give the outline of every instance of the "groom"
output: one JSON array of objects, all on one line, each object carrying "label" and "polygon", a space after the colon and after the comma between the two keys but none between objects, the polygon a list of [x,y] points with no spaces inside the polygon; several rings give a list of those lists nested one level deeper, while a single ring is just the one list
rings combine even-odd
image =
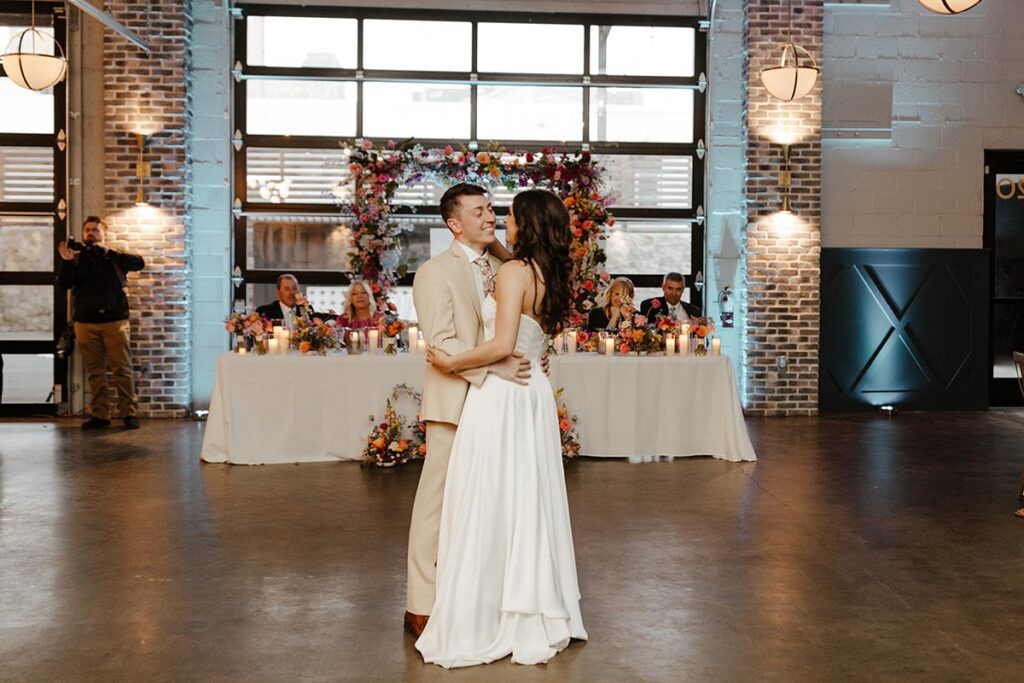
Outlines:
[{"label": "groom", "polygon": [[[428,345],[454,355],[470,349],[483,341],[482,299],[494,291],[494,279],[501,262],[512,256],[495,238],[496,218],[488,193],[480,186],[462,183],[450,187],[441,198],[439,212],[456,239],[449,249],[428,261],[417,270],[413,287],[414,302],[420,326]],[[530,363],[517,356],[511,356],[486,368],[478,368],[456,375],[441,374],[428,365],[423,384],[421,417],[426,423],[427,451],[414,503],[410,528],[408,559],[407,608],[404,620],[406,630],[418,637],[425,626],[435,599],[436,566],[442,501],[451,448],[470,383],[479,387],[489,372],[508,380],[521,382],[528,378]]]}]

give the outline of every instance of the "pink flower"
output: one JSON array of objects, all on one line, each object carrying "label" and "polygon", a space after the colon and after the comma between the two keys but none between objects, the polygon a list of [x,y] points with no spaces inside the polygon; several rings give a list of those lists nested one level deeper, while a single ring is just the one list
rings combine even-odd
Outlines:
[{"label": "pink flower", "polygon": [[451,145],[446,145],[444,149],[444,154],[447,156],[452,154],[453,153],[453,149]]},{"label": "pink flower", "polygon": [[364,150],[370,150],[373,146],[372,140],[367,139],[363,139],[359,141],[359,146]]},{"label": "pink flower", "polygon": [[660,308],[661,304],[661,301],[656,298],[651,301],[653,302],[652,303],[651,308],[653,309]]},{"label": "pink flower", "polygon": [[600,277],[602,281],[606,282],[610,281],[610,274],[606,271],[602,271],[600,275]]},{"label": "pink flower", "polygon": [[634,325],[638,327],[643,326],[647,324],[647,317],[639,314],[634,316]]}]

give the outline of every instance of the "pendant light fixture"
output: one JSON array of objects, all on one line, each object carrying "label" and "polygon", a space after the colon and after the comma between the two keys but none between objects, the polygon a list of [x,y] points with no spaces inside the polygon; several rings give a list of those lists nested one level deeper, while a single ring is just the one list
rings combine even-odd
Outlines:
[{"label": "pendant light fixture", "polygon": [[782,50],[778,65],[761,69],[761,81],[772,97],[784,101],[789,102],[802,98],[810,92],[817,81],[820,71],[812,55],[805,49],[794,44],[792,34],[792,0],[788,0],[788,39]]},{"label": "pendant light fixture", "polygon": [[[35,0],[32,0],[32,13],[31,28],[24,30],[12,38],[4,54],[0,58],[7,76],[18,86],[29,90],[38,91],[45,90],[54,86],[65,78],[67,71],[67,63],[58,40],[49,37],[36,29],[35,10]],[[51,41],[54,49],[49,49]]]},{"label": "pendant light fixture", "polygon": [[967,11],[978,5],[983,0],[917,0],[921,5],[930,11],[940,14],[949,15],[959,14]]}]

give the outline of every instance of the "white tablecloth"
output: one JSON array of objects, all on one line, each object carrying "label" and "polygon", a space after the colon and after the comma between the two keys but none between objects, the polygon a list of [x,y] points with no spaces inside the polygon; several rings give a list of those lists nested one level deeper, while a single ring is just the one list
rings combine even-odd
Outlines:
[{"label": "white tablecloth", "polygon": [[[407,383],[418,391],[422,385],[424,361],[423,355],[371,356],[263,356],[224,354],[219,360],[201,456],[204,461],[255,464],[359,460],[370,427],[369,414],[382,418],[385,401],[397,384]],[[551,358],[551,384],[565,389],[562,399],[579,420],[577,426],[583,455],[618,457],[708,455],[732,461],[756,459],[745,427],[732,367],[728,357],[604,357],[588,354]],[[407,403],[402,411],[407,419],[414,418]]]}]

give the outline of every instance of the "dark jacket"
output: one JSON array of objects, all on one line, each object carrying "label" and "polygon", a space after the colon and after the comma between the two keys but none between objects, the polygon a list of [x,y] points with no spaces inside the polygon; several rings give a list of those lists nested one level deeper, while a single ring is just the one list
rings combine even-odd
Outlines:
[{"label": "dark jacket", "polygon": [[[256,312],[266,319],[273,321],[280,321],[284,319],[284,314],[279,300],[273,302],[256,308]],[[328,313],[316,312],[307,304],[306,308],[307,314],[310,319],[318,317],[326,321],[338,316]],[[294,308],[294,312],[297,317],[304,313],[303,309],[298,305]]]},{"label": "dark jacket", "polygon": [[609,319],[602,306],[591,310],[588,316],[587,331],[599,331],[607,329],[609,324]]},{"label": "dark jacket", "polygon": [[[659,315],[667,315],[667,306],[663,297],[655,297],[642,301],[640,309],[640,313],[646,317],[650,323],[655,322],[655,318]],[[681,307],[692,317],[700,317],[701,315],[699,308],[693,304],[680,300]],[[653,301],[658,301],[661,306],[653,307]]]},{"label": "dark jacket", "polygon": [[79,253],[70,262],[61,259],[57,282],[61,288],[73,290],[74,321],[88,323],[112,322],[129,319],[129,305],[125,289],[126,283],[125,276],[128,272],[141,271],[145,265],[143,258],[137,255],[121,253],[100,247],[91,247]]}]

